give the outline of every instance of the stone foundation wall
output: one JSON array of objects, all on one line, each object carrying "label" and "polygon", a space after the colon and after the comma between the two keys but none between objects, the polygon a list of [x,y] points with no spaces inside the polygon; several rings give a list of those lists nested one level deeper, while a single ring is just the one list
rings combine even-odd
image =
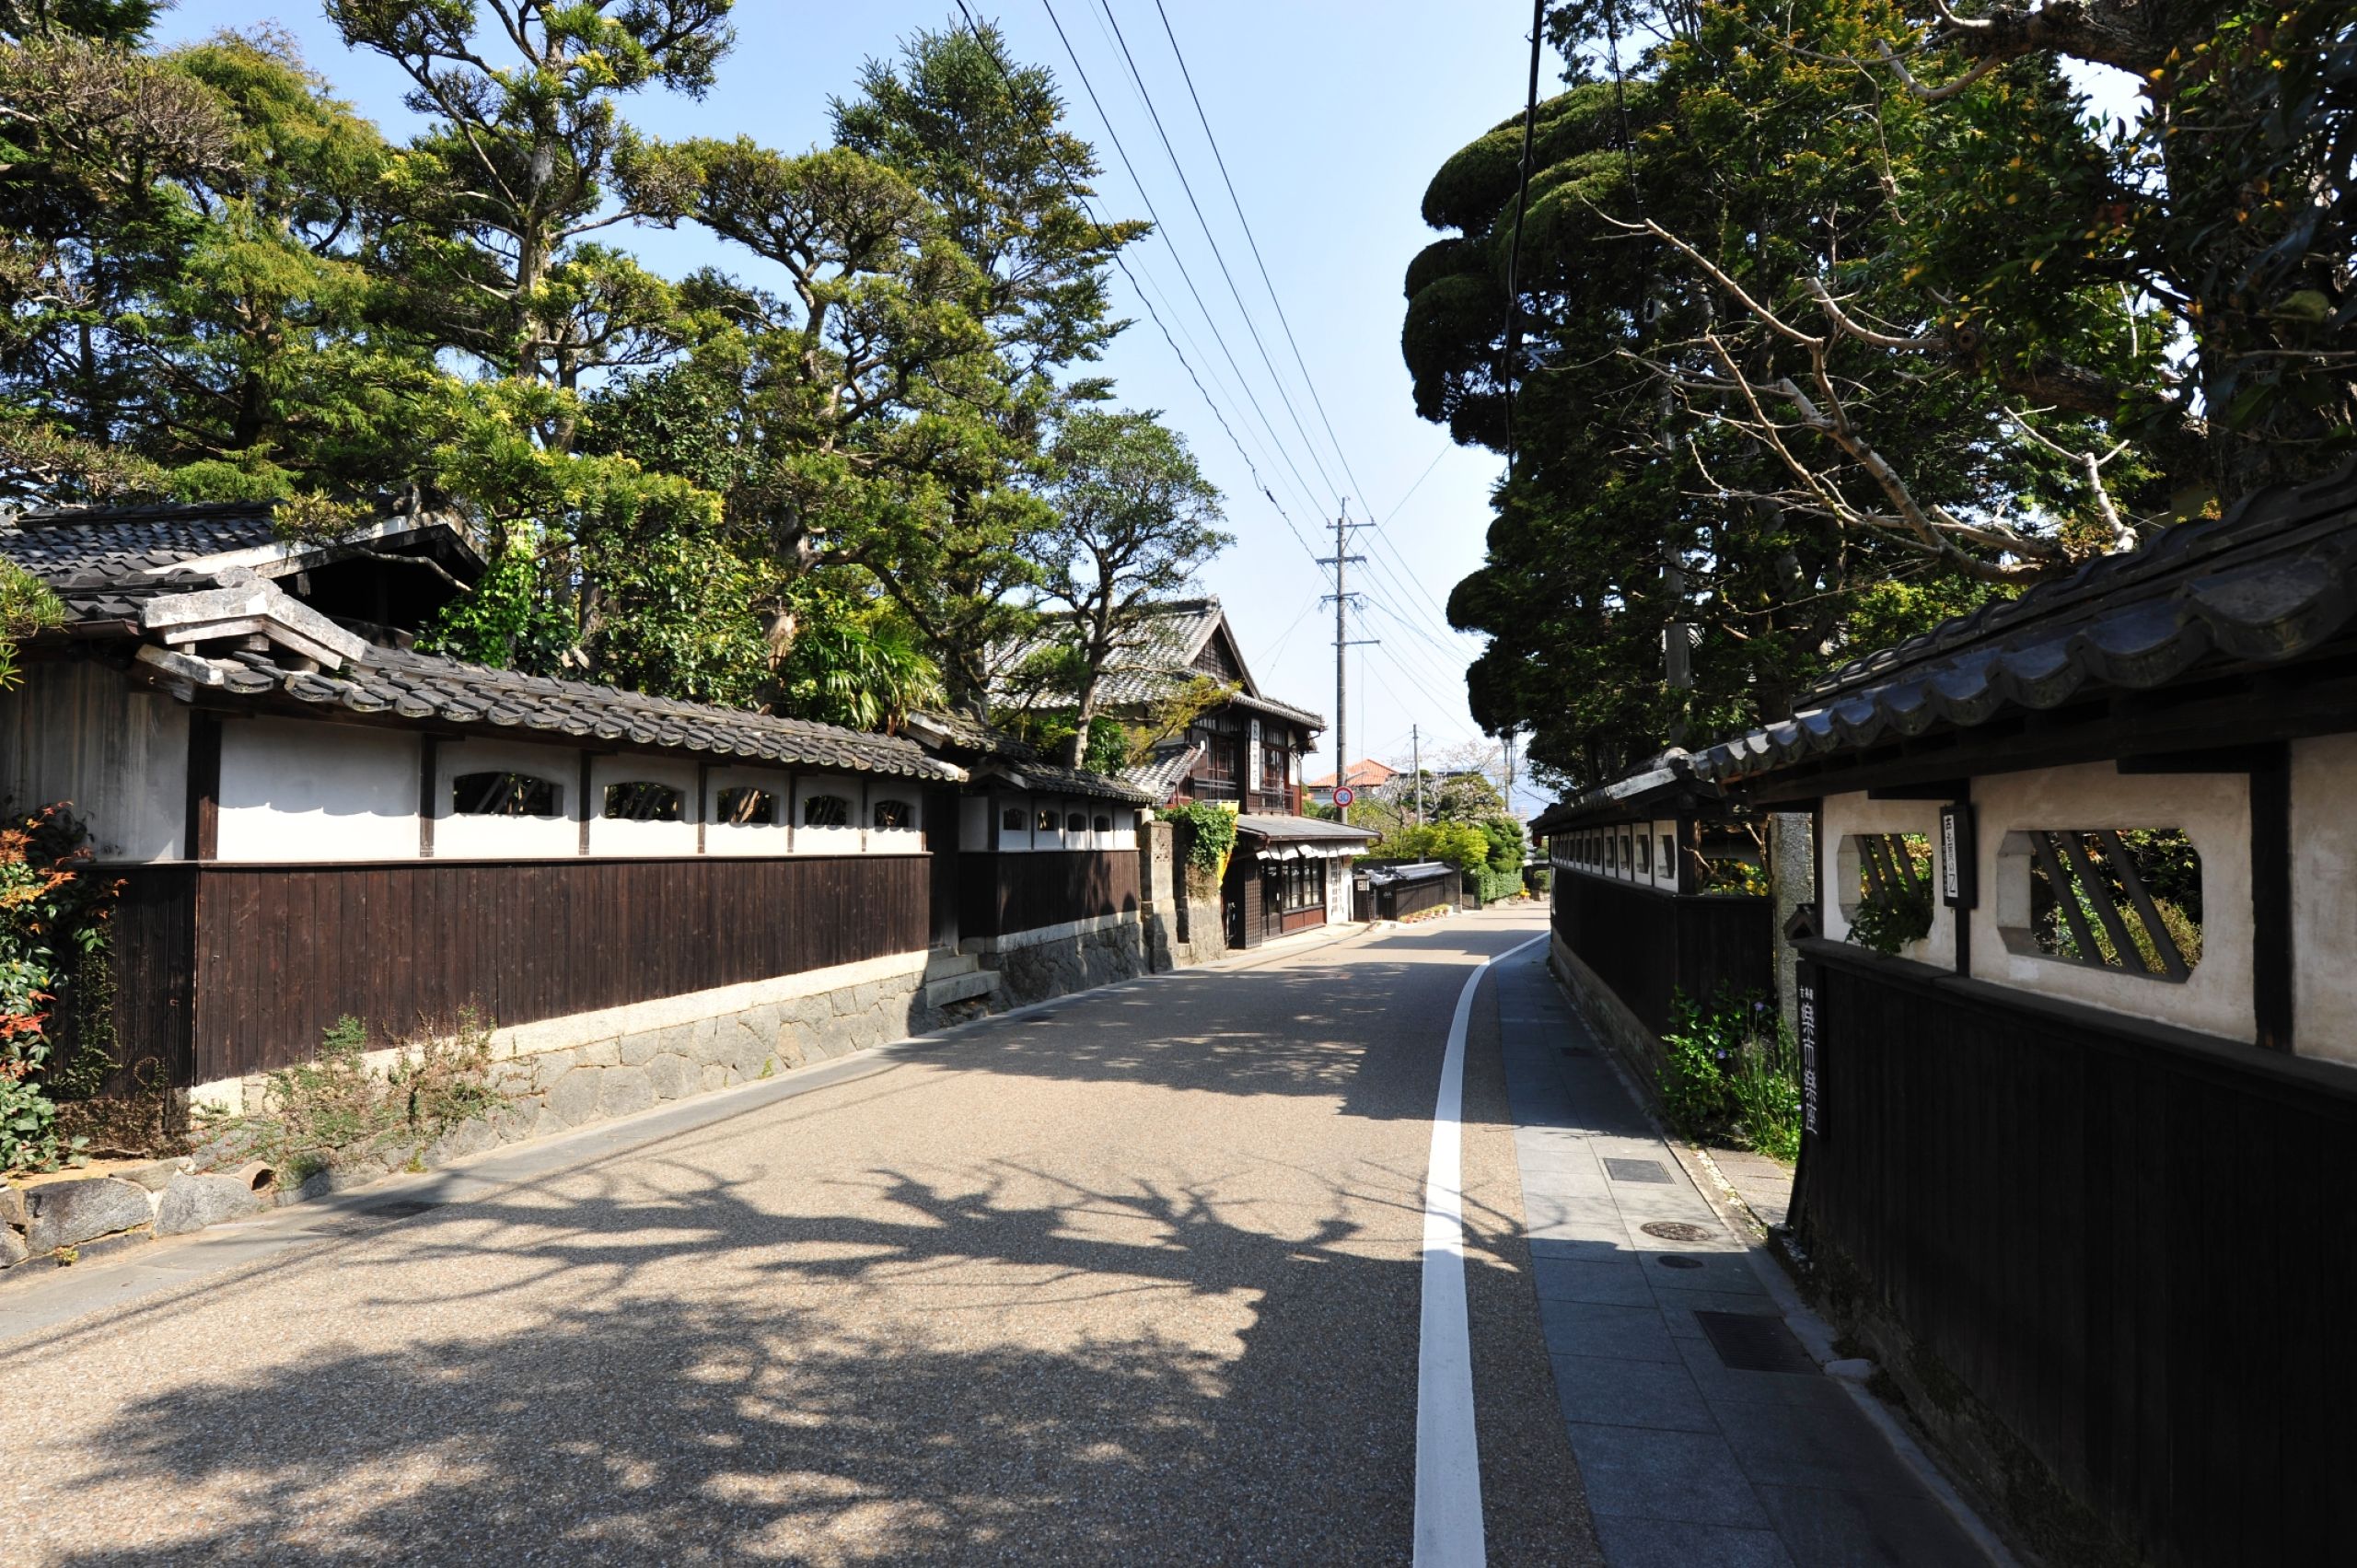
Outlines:
[{"label": "stone foundation wall", "polygon": [[997,970],[1002,978],[997,1001],[1005,1005],[1023,1005],[1150,972],[1147,953],[1147,928],[1137,915],[1124,915],[1102,925],[1077,922],[1085,929],[1051,928],[1044,932],[1020,933],[996,939],[985,961]]}]

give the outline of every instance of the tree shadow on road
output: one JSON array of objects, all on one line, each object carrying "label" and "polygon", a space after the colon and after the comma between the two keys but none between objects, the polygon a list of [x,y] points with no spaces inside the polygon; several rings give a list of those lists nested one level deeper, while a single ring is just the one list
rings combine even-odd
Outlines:
[{"label": "tree shadow on road", "polygon": [[[1234,1224],[1199,1193],[1143,1190],[1011,1203],[989,1191],[949,1193],[896,1171],[870,1175],[887,1202],[855,1216],[776,1214],[741,1189],[673,1161],[661,1193],[634,1181],[557,1195],[531,1191],[434,1211],[331,1262],[351,1310],[271,1365],[189,1381],[131,1404],[87,1438],[76,1495],[111,1513],[156,1506],[219,1521],[146,1551],[98,1548],[61,1560],[79,1563],[417,1561],[1377,1562],[1404,1557],[1411,1519],[1417,1262],[1365,1257],[1361,1225],[1332,1216],[1290,1239]],[[202,1298],[155,1333],[203,1331]],[[547,1276],[563,1274],[563,1305],[550,1307]]]}]

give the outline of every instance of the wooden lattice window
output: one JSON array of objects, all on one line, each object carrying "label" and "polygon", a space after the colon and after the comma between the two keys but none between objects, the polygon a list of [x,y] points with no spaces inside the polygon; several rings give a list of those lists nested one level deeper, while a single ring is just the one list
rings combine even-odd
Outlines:
[{"label": "wooden lattice window", "polygon": [[1001,816],[1001,829],[1003,832],[1020,833],[1026,830],[1026,815],[1024,809],[1018,807],[1009,807],[1003,809]]},{"label": "wooden lattice window", "polygon": [[1852,833],[1841,842],[1839,888],[1840,906],[1853,941],[1891,955],[1930,935],[1933,903],[1933,850],[1929,834],[1917,832]]},{"label": "wooden lattice window", "polygon": [[880,830],[906,830],[914,826],[914,807],[909,801],[886,797],[874,802],[872,812],[872,827]]},{"label": "wooden lattice window", "polygon": [[1075,834],[1086,833],[1088,830],[1088,819],[1086,814],[1081,812],[1072,812],[1065,817],[1065,828],[1068,832]]},{"label": "wooden lattice window", "polygon": [[562,815],[562,787],[552,781],[526,773],[502,771],[474,772],[455,776],[452,784],[452,811],[454,815],[550,819]]},{"label": "wooden lattice window", "polygon": [[847,827],[852,825],[853,819],[851,804],[847,797],[830,794],[806,796],[802,804],[802,824],[807,827]]},{"label": "wooden lattice window", "polygon": [[1100,833],[1110,833],[1113,830],[1112,817],[1106,814],[1097,814],[1094,819],[1094,831]]},{"label": "wooden lattice window", "polygon": [[777,796],[769,791],[748,786],[724,789],[717,796],[717,820],[725,824],[743,826],[775,826],[779,821]]},{"label": "wooden lattice window", "polygon": [[1041,833],[1054,833],[1058,830],[1059,816],[1053,809],[1043,809],[1038,810],[1035,820],[1035,830]]},{"label": "wooden lattice window", "polygon": [[674,786],[653,781],[630,781],[609,784],[604,790],[602,816],[608,820],[677,823],[684,819],[684,794]]},{"label": "wooden lattice window", "polygon": [[[2008,834],[2001,854],[2000,875],[2026,889],[2026,900],[2002,900],[2001,922],[2011,947],[2027,946],[2039,954],[2101,969],[2182,982],[2200,961],[2203,945],[2200,862],[2188,835],[2176,829],[2025,830]],[[2002,918],[2008,914],[2026,922],[2019,925]]]}]

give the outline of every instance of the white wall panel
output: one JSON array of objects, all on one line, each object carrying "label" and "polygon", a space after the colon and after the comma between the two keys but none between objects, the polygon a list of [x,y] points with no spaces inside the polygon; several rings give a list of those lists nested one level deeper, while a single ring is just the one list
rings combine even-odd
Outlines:
[{"label": "white wall panel", "polygon": [[222,723],[217,851],[221,860],[328,862],[417,858],[419,852],[419,778],[421,741],[414,734],[356,726],[299,720],[230,718]]}]

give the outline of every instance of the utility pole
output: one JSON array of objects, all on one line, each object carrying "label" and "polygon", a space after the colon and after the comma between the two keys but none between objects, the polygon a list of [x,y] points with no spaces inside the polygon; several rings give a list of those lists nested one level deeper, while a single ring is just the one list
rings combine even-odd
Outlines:
[{"label": "utility pole", "polygon": [[[1350,639],[1347,612],[1357,596],[1346,590],[1346,568],[1349,563],[1364,563],[1367,557],[1348,553],[1349,531],[1372,525],[1348,521],[1346,499],[1334,524],[1336,556],[1319,559],[1319,563],[1332,565],[1335,572],[1335,592],[1328,597],[1336,606],[1335,648],[1337,660],[1335,731],[1337,754],[1336,783],[1338,790],[1347,786],[1347,647],[1373,644],[1380,639]],[[1348,822],[1348,806],[1337,807],[1341,820]]]},{"label": "utility pole", "polygon": [[1411,768],[1414,783],[1414,806],[1416,825],[1420,828],[1424,825],[1423,787],[1421,766],[1420,726],[1411,724]]}]

